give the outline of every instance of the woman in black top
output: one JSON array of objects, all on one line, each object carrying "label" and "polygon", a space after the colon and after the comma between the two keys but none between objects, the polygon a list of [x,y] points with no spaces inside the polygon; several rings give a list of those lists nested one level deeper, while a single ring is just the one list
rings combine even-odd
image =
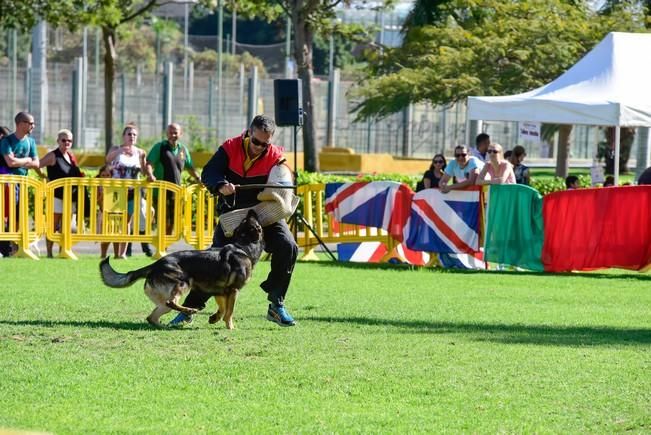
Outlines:
[{"label": "woman in black top", "polygon": [[[50,181],[67,177],[83,177],[83,174],[78,166],[76,159],[71,151],[73,137],[71,131],[64,129],[57,134],[57,148],[49,152],[40,160],[38,174]],[[58,230],[61,222],[63,205],[63,188],[56,188],[54,194],[54,230]],[[52,258],[52,252],[53,242],[46,240],[47,254],[48,258]],[[73,190],[72,199],[74,205],[76,203],[77,195]],[[40,168],[47,167],[47,177],[45,177]]]},{"label": "woman in black top", "polygon": [[422,181],[418,184],[417,191],[429,188],[438,188],[440,179],[442,178],[446,165],[446,161],[445,157],[441,154],[436,154],[433,158],[432,163],[429,169],[424,173]]}]

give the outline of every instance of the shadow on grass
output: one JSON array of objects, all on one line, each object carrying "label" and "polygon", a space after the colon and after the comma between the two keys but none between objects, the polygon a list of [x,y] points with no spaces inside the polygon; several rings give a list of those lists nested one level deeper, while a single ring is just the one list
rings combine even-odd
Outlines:
[{"label": "shadow on grass", "polygon": [[622,345],[651,345],[651,329],[641,328],[632,329],[601,326],[592,327],[544,325],[511,324],[491,323],[435,322],[415,320],[400,320],[359,317],[323,317],[313,316],[300,319],[306,322],[344,323],[368,326],[393,327],[401,329],[406,332],[437,334],[466,334],[476,341],[487,341],[511,344],[529,344],[559,346],[593,346],[617,344]]},{"label": "shadow on grass", "polygon": [[312,261],[304,262],[305,263],[317,264],[324,267],[344,268],[349,269],[374,270],[412,271],[421,269],[428,271],[437,273],[467,275],[470,274],[478,274],[499,275],[553,277],[576,277],[598,279],[630,279],[651,282],[651,273],[628,271],[606,273],[602,272],[561,272],[557,273],[547,272],[519,271],[474,270],[454,269],[449,269],[437,267],[425,267],[406,264],[380,263],[365,263],[345,262],[323,261],[316,262]]},{"label": "shadow on grass", "polygon": [[183,328],[155,328],[144,321],[140,322],[130,322],[126,321],[122,322],[104,321],[77,321],[55,320],[0,320],[0,325],[25,326],[45,327],[49,328],[64,327],[73,327],[97,329],[106,329],[129,330],[135,331],[146,330],[154,331],[159,330],[164,331],[168,330],[172,331],[179,330]]}]

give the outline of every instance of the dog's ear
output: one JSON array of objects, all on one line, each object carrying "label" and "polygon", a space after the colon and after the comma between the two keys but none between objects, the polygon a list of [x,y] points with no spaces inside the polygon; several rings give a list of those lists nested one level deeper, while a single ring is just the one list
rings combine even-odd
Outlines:
[{"label": "dog's ear", "polygon": [[256,212],[252,209],[250,209],[247,214],[247,219],[252,217],[258,220],[258,216]]}]

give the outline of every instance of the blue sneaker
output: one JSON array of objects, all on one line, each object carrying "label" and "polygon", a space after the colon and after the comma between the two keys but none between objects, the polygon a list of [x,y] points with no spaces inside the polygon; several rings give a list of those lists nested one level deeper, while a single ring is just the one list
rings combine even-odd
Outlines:
[{"label": "blue sneaker", "polygon": [[273,304],[270,304],[268,309],[267,316],[267,320],[274,322],[281,326],[294,326],[295,322],[291,315],[287,311],[285,307]]},{"label": "blue sneaker", "polygon": [[177,316],[169,322],[169,326],[177,327],[181,327],[186,325],[190,325],[193,321],[193,316],[185,314],[186,313],[179,312]]}]

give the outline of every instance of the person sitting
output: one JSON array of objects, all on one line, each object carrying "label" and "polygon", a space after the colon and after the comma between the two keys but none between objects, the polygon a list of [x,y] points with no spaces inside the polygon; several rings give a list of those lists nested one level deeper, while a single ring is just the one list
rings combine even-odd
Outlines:
[{"label": "person sitting", "polygon": [[572,190],[580,188],[579,181],[578,177],[573,175],[568,175],[565,180],[566,188],[568,190]]},{"label": "person sitting", "polygon": [[[39,162],[39,169],[36,170],[39,175],[49,181],[53,181],[61,178],[74,177],[85,177],[78,165],[75,157],[71,150],[73,142],[73,135],[71,131],[67,129],[61,129],[57,135],[57,141],[58,147],[46,154]],[[53,223],[55,232],[60,229],[63,211],[63,201],[64,189],[61,187],[55,189],[54,194]],[[77,211],[77,188],[73,187],[71,196],[73,213]],[[47,258],[53,258],[53,241],[46,239]],[[43,173],[41,168],[47,167],[47,178]]]},{"label": "person sitting", "polygon": [[445,157],[441,154],[436,154],[433,158],[432,162],[429,169],[424,173],[422,180],[418,183],[416,191],[419,191],[430,188],[438,188],[440,181],[444,174],[444,170],[447,165]]},{"label": "person sitting", "polygon": [[[477,178],[476,184],[480,185],[493,184],[517,184],[511,163],[505,160],[502,155],[503,149],[500,144],[494,143],[489,146],[487,153],[489,157],[489,161],[483,167]],[[486,179],[487,174],[490,178]]]},{"label": "person sitting", "polygon": [[[461,189],[474,185],[479,172],[483,167],[484,163],[475,157],[469,156],[468,148],[464,145],[460,145],[456,147],[454,152],[455,160],[450,162],[445,169],[444,174],[439,182],[439,188],[442,193],[448,193],[450,190]],[[453,177],[455,182],[449,186],[448,183]]]},{"label": "person sitting", "polygon": [[507,157],[505,152],[505,159],[508,159],[513,166],[513,170],[515,177],[516,183],[519,184],[529,185],[530,181],[529,168],[522,163],[526,156],[526,152],[524,147],[520,145],[516,145],[512,150],[510,156]]}]

